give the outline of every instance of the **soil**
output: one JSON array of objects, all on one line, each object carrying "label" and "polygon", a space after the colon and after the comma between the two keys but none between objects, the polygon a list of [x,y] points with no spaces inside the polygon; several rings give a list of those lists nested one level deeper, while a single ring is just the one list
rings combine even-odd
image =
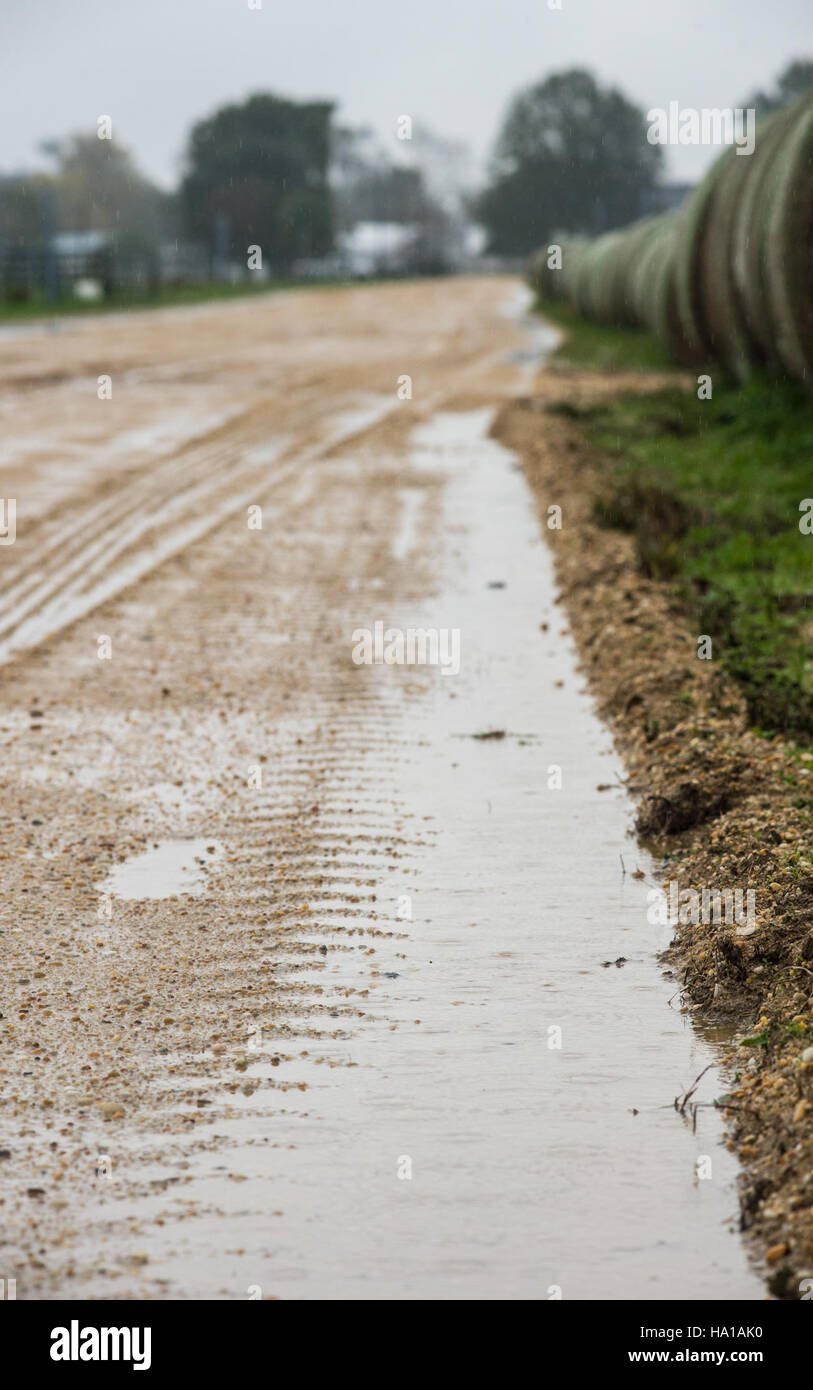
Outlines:
[{"label": "soil", "polygon": [[[1,1275],[16,1274],[18,1298],[164,1295],[145,1257],[163,1226],[169,1250],[192,1219],[221,1220],[232,1183],[224,1180],[209,1203],[187,1197],[191,1163],[210,1153],[240,1180],[252,1150],[225,1135],[230,1123],[262,1102],[274,1112],[308,1100],[303,1075],[366,1010],[377,947],[402,935],[396,916],[376,902],[376,868],[421,829],[371,826],[358,811],[360,766],[377,721],[368,678],[348,657],[360,607],[380,602],[381,586],[404,602],[426,590],[420,556],[406,568],[389,553],[401,516],[399,447],[418,423],[462,391],[480,406],[513,381],[517,328],[499,309],[511,288],[489,280],[459,282],[454,293],[438,294],[434,283],[278,294],[257,300],[30,325],[0,336],[0,417],[4,438],[3,494],[17,499],[16,543],[3,548],[0,605],[0,862],[4,888],[0,910],[0,1227]],[[133,902],[107,894],[110,870],[166,841],[204,835],[228,850],[207,868],[209,893]],[[317,983],[338,949],[363,961],[358,987],[341,992]],[[419,479],[431,546],[434,480]],[[399,377],[412,375],[412,400],[398,397]],[[112,399],[96,395],[101,374],[112,379]],[[262,506],[262,530],[249,527],[250,506]],[[375,426],[373,457],[358,463]],[[258,1018],[266,1020],[259,1051],[253,1043]],[[251,1076],[257,1060],[268,1059],[261,1082]]]}]

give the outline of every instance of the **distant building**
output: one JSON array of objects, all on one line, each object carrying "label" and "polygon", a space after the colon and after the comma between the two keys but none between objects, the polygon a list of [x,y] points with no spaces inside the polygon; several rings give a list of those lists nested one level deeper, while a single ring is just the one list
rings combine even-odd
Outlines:
[{"label": "distant building", "polygon": [[50,247],[56,258],[60,276],[70,281],[98,276],[100,268],[109,257],[109,253],[113,243],[113,232],[101,230],[86,230],[82,231],[58,233],[51,238]]},{"label": "distant building", "polygon": [[361,221],[349,231],[337,234],[338,255],[345,274],[355,278],[367,278],[377,275],[400,274],[408,272],[413,262],[420,235],[419,227],[409,224],[383,222]]},{"label": "distant building", "polygon": [[[57,233],[48,241],[48,248],[55,265],[57,280],[62,291],[66,290],[83,298],[106,296],[120,289],[142,291],[155,283],[157,272],[157,251],[147,242],[108,230],[83,230]],[[89,289],[91,285],[98,286],[99,295]]]}]

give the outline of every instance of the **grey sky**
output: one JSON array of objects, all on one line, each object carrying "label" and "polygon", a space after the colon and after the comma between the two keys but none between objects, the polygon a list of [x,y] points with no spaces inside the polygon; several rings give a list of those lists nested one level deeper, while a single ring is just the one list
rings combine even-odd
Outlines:
[{"label": "grey sky", "polygon": [[[7,172],[40,162],[36,152],[40,140],[80,129],[95,130],[99,113],[113,116],[115,137],[132,148],[143,170],[167,187],[175,181],[188,126],[220,105],[263,89],[290,96],[334,98],[345,121],[370,124],[393,144],[395,117],[406,113],[444,134],[467,140],[477,158],[486,155],[508,100],[517,89],[563,67],[583,64],[645,107],[738,105],[755,87],[768,85],[791,58],[813,56],[813,4],[808,0],[564,0],[562,12],[551,11],[545,0],[272,0],[251,11],[248,0],[0,0],[0,50],[3,66],[0,100],[0,170]],[[669,175],[696,178],[714,152],[690,147],[669,151]]]}]

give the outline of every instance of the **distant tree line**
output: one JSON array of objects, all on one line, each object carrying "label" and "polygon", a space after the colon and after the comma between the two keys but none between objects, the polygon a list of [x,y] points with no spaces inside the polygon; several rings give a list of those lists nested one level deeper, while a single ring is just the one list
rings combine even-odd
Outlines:
[{"label": "distant tree line", "polygon": [[329,256],[340,236],[359,222],[409,224],[416,232],[411,244],[414,269],[445,269],[452,215],[444,199],[431,190],[433,161],[456,154],[456,146],[424,131],[415,142],[428,167],[392,162],[368,131],[335,124],[332,102],[297,102],[260,93],[239,104],[228,104],[194,125],[188,137],[179,189],[167,194],[139,172],[129,152],[117,141],[85,133],[49,142],[42,147],[52,165],[51,171],[0,177],[0,294],[11,270],[21,296],[46,277],[50,246],[69,241],[59,233],[98,234],[90,264],[92,273],[114,288],[136,280],[148,288],[161,274],[162,248],[183,245],[186,254],[165,257],[164,278],[192,264],[196,275],[220,276],[246,267],[249,247],[259,247],[263,271],[285,277],[298,264]]},{"label": "distant tree line", "polygon": [[[467,227],[474,218],[487,230],[489,250],[502,257],[524,256],[558,231],[594,233],[629,222],[646,209],[660,175],[662,150],[646,141],[645,115],[616,89],[603,86],[586,70],[575,69],[554,75],[514,96],[498,135],[485,189],[475,198],[467,181],[465,148],[417,126],[401,160],[391,159],[368,129],[337,125],[331,101],[295,102],[265,92],[225,106],[194,125],[188,137],[179,189],[168,194],[140,173],[126,147],[92,133],[75,134],[42,146],[52,168],[41,172],[0,176],[0,294],[44,283],[54,273],[53,248],[59,233],[78,233],[94,246],[98,273],[107,288],[123,282],[148,287],[172,274],[214,275],[245,265],[249,246],[260,246],[265,272],[285,276],[299,263],[320,261],[359,223],[404,224],[413,229],[411,270],[447,270]],[[769,93],[757,93],[750,102],[763,114],[791,101],[813,83],[813,61],[791,63]]]},{"label": "distant tree line", "polygon": [[791,63],[778,78],[772,91],[767,92],[757,91],[741,104],[745,107],[755,107],[758,117],[766,116],[774,111],[792,104],[813,86],[813,61],[805,60],[798,60]]}]

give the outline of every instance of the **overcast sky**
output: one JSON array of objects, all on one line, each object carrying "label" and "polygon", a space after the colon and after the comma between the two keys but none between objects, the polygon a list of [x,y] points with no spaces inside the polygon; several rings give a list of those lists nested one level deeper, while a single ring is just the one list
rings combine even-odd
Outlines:
[{"label": "overcast sky", "polygon": [[[36,150],[42,140],[80,129],[95,131],[97,115],[110,114],[116,139],[131,147],[144,171],[168,188],[177,180],[186,133],[193,122],[220,105],[262,89],[297,98],[332,98],[346,122],[370,124],[394,145],[395,118],[405,113],[446,135],[466,140],[477,158],[487,155],[510,96],[521,87],[572,65],[588,66],[605,82],[617,84],[642,107],[716,107],[740,104],[755,87],[766,86],[793,57],[813,57],[813,0],[562,0],[562,12],[550,10],[548,0],[262,0],[261,10],[249,9],[249,0],[0,0],[0,172],[10,172],[42,162]],[[668,151],[670,177],[696,179],[714,152],[688,147]]]}]

